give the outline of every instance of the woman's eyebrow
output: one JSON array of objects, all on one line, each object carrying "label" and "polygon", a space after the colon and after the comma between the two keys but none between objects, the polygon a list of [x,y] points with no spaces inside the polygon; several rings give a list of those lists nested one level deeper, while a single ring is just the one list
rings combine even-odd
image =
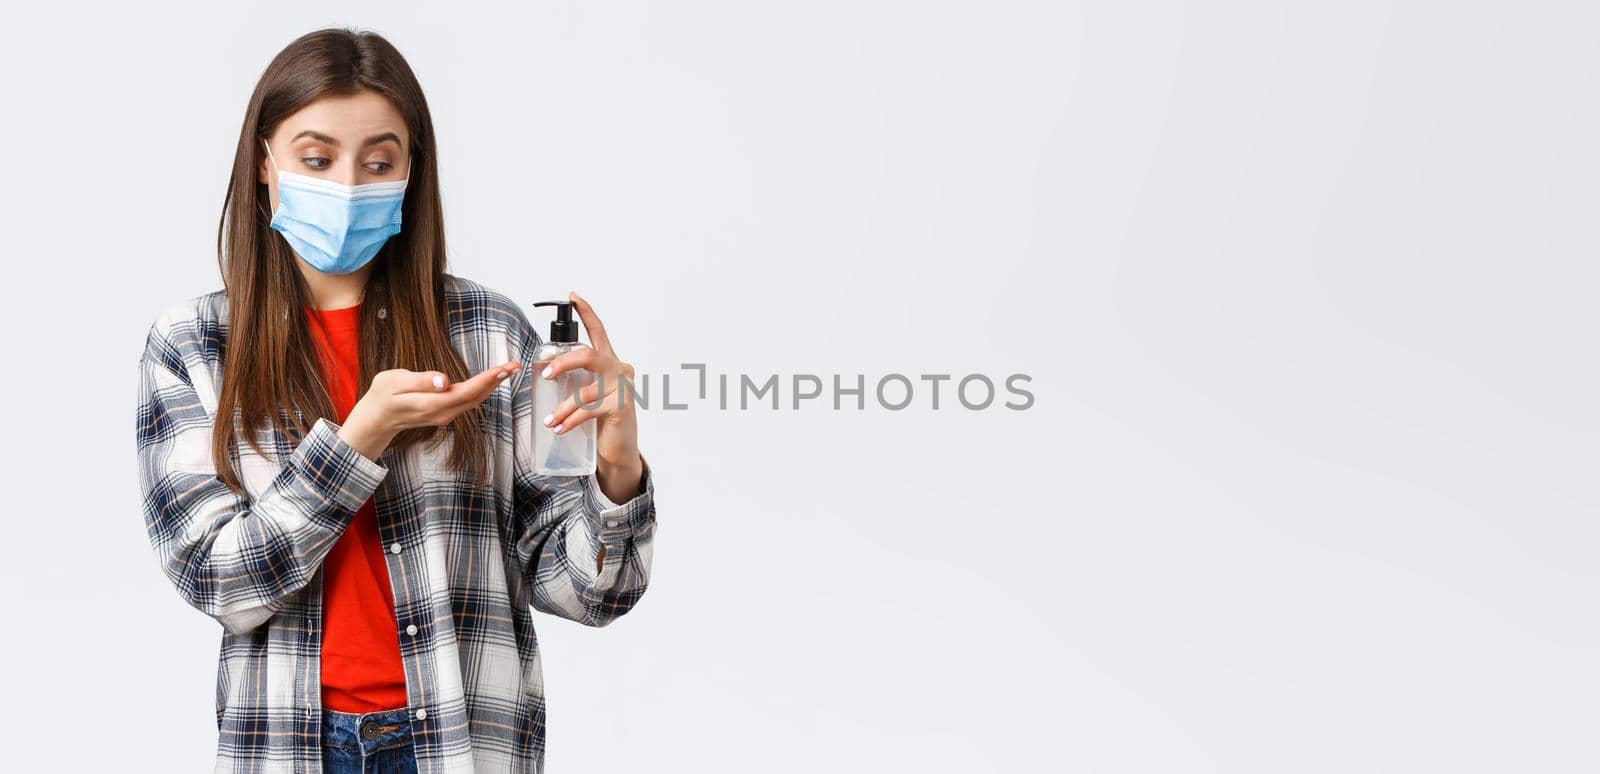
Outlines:
[{"label": "woman's eyebrow", "polygon": [[[320,142],[339,147],[340,142],[332,137],[314,130],[304,130],[290,139],[291,143],[308,136]],[[363,143],[363,148],[383,141],[393,141],[397,146],[402,145],[398,136],[392,132],[384,132],[366,139]]]}]

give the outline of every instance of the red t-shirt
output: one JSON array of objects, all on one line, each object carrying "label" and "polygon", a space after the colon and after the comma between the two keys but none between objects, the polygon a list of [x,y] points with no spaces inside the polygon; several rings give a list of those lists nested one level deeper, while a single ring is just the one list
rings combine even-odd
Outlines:
[{"label": "red t-shirt", "polygon": [[[395,616],[392,588],[379,532],[374,501],[369,497],[323,562],[324,621],[321,654],[321,696],[324,707],[345,712],[365,712],[407,706],[408,700]],[[359,375],[359,304],[339,309],[319,310],[307,307],[309,327],[319,352],[324,379],[341,425],[354,406]]]}]

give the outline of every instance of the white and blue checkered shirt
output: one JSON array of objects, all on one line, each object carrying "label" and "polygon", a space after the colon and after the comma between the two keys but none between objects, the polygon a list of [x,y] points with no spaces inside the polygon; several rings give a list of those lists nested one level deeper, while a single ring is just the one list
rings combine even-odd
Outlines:
[{"label": "white and blue checkered shirt", "polygon": [[270,459],[236,438],[237,467],[249,496],[236,495],[221,482],[211,459],[211,439],[226,338],[228,298],[220,289],[162,310],[150,330],[139,365],[137,445],[146,527],[159,565],[183,599],[223,624],[215,697],[219,736],[216,772],[320,772],[320,660],[323,560],[368,497],[374,498],[394,599],[415,749],[420,772],[541,772],[544,757],[545,697],[532,609],[593,626],[604,626],[634,607],[648,584],[655,524],[653,481],[647,463],[640,493],[620,506],[605,498],[594,477],[545,477],[532,474],[531,356],[541,340],[519,306],[505,295],[469,280],[446,274],[451,337],[471,374],[514,358],[524,365],[484,402],[491,481],[480,488],[446,465],[450,442],[367,458],[336,436],[339,425],[323,416],[297,444],[267,425],[255,431]]}]

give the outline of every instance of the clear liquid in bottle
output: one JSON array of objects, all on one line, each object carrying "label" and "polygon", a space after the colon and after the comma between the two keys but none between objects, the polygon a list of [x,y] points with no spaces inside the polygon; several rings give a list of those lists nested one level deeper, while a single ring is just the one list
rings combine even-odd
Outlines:
[{"label": "clear liquid in bottle", "polygon": [[582,388],[595,381],[594,372],[578,368],[558,374],[552,379],[546,379],[539,375],[554,356],[586,346],[582,344],[562,344],[548,343],[541,346],[534,362],[532,407],[535,423],[533,441],[533,467],[536,475],[553,476],[585,476],[596,470],[596,420],[589,419],[559,435],[543,424],[543,419]]}]

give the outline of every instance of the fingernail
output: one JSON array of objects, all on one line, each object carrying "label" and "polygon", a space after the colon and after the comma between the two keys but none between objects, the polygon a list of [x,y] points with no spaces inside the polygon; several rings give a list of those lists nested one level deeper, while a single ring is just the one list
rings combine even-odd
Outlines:
[{"label": "fingernail", "polygon": [[552,413],[546,415],[543,420],[543,424],[549,427],[552,423],[554,418]]},{"label": "fingernail", "polygon": [[496,376],[497,380],[503,380],[509,375],[510,371],[501,371]]},{"label": "fingernail", "polygon": [[552,371],[552,367],[548,366],[541,372],[541,376],[548,379],[551,375]]},{"label": "fingernail", "polygon": [[437,389],[442,389],[444,386],[444,379],[442,375],[434,375],[432,378],[433,386]]},{"label": "fingernail", "polygon": [[561,426],[556,426],[553,431],[554,434],[561,434],[565,428]]}]

